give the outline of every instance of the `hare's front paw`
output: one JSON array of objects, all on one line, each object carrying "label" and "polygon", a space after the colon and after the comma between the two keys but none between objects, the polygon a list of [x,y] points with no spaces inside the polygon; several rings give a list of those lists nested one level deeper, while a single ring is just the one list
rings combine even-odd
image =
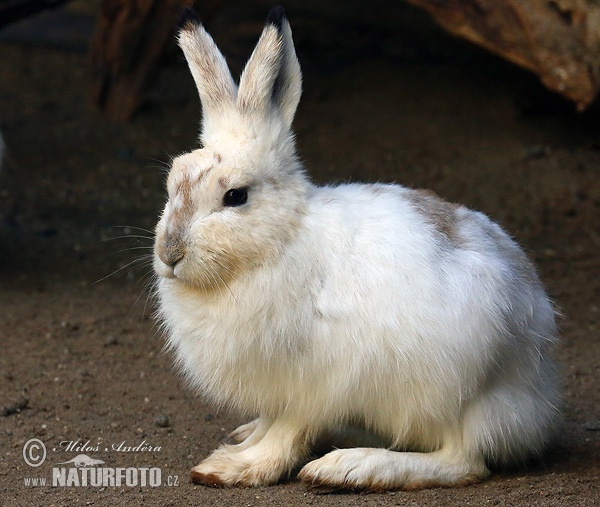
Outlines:
[{"label": "hare's front paw", "polygon": [[233,434],[246,439],[236,445],[223,445],[198,465],[191,470],[191,481],[211,486],[262,486],[276,483],[282,476],[290,472],[308,453],[308,442],[306,426],[284,420],[270,421],[264,418],[260,418],[237,429]]},{"label": "hare's front paw", "polygon": [[279,460],[267,455],[258,455],[253,447],[240,452],[235,450],[235,446],[223,446],[191,470],[191,478],[192,482],[214,487],[235,486],[248,487],[275,484],[286,471],[286,465]]}]

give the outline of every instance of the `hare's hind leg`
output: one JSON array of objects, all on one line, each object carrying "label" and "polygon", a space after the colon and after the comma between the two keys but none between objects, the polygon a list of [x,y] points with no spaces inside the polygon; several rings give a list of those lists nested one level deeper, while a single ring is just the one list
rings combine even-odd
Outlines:
[{"label": "hare's hind leg", "polygon": [[482,457],[469,459],[448,448],[429,453],[420,453],[398,452],[380,448],[353,448],[333,451],[321,458],[311,462],[304,466],[300,473],[301,480],[310,487],[321,491],[352,490],[382,491],[399,489],[406,490],[422,489],[432,487],[441,487],[464,486],[478,482],[489,474]]}]

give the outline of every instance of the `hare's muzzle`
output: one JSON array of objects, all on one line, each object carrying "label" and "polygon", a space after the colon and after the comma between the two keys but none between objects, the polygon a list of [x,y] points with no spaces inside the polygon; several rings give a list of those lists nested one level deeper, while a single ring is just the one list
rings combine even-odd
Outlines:
[{"label": "hare's muzzle", "polygon": [[167,266],[172,268],[185,257],[185,250],[181,241],[171,236],[167,236],[163,241],[158,241],[156,245],[156,254],[161,261]]}]

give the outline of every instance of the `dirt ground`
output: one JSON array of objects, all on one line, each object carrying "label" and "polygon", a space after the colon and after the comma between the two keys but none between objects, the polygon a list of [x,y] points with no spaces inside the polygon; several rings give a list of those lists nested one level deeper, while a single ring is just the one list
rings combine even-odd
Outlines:
[{"label": "dirt ground", "polygon": [[[298,19],[299,54],[304,71],[305,93],[295,122],[300,153],[315,181],[395,181],[409,186],[430,188],[443,196],[486,212],[516,236],[534,260],[561,316],[562,342],[557,354],[563,364],[566,406],[559,440],[539,466],[495,474],[485,483],[460,489],[374,494],[314,495],[293,479],[273,487],[250,489],[211,489],[189,483],[188,471],[243,421],[234,414],[219,412],[188,390],[172,369],[170,357],[162,352],[163,339],[153,323],[147,284],[151,279],[149,260],[153,225],[164,200],[163,183],[169,158],[194,146],[200,110],[190,77],[177,52],[166,65],[146,107],[130,124],[114,125],[89,104],[87,56],[76,48],[0,41],[0,124],[8,149],[0,177],[0,500],[2,506],[171,506],[179,505],[224,506],[463,506],[467,505],[532,506],[590,506],[600,504],[600,181],[600,113],[597,109],[578,116],[570,105],[544,91],[533,77],[495,58],[444,35],[431,25],[435,43],[396,41],[384,51],[322,53],[310,45]],[[73,459],[79,453],[104,461],[106,467],[160,467],[161,487],[78,487],[26,486],[25,479],[51,478],[53,465]],[[46,461],[34,468],[24,462],[23,447],[33,437],[47,446]],[[234,25],[227,31],[215,20],[219,43],[234,46]],[[143,444],[150,449],[123,450]]]}]

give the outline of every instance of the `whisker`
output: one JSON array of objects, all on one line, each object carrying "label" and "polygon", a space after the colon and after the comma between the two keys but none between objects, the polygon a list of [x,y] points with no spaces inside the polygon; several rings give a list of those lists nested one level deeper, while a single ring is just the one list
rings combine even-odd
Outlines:
[{"label": "whisker", "polygon": [[[230,295],[235,304],[239,307],[241,306],[238,299],[227,282],[223,278],[220,274],[216,274],[220,282],[219,286],[220,285],[225,287]],[[219,267],[229,274],[233,276],[233,272],[221,263],[217,258],[215,261]],[[248,329],[252,329],[250,323],[246,317],[244,317],[245,323]]]},{"label": "whisker", "polygon": [[[93,286],[109,278],[118,274],[132,266],[139,267],[144,267],[151,264],[152,260],[152,256],[147,255],[132,260],[115,270],[111,273],[99,279],[92,283]],[[134,266],[137,264],[141,264],[141,266]]]},{"label": "whisker", "polygon": [[156,275],[152,271],[146,281],[145,286],[146,296],[142,312],[142,322],[145,315],[146,315],[149,303],[153,297],[153,293],[152,288],[156,282]]},{"label": "whisker", "polygon": [[99,243],[101,242],[120,239],[142,239],[150,241],[154,241],[154,237],[145,236],[139,235],[124,235],[120,236],[116,236],[108,238],[104,238],[98,241]]},{"label": "whisker", "polygon": [[112,252],[107,256],[112,256],[125,252],[137,250],[146,250],[152,252],[153,252],[153,246],[134,246],[136,247],[131,247],[122,249],[114,252]]},{"label": "whisker", "polygon": [[163,146],[161,150],[165,156],[165,157],[170,161],[166,162],[162,160],[155,159],[151,157],[146,157],[147,160],[151,160],[161,164],[168,165],[172,164],[173,161],[176,156],[174,156],[168,152],[167,151]]},{"label": "whisker", "polygon": [[[144,293],[144,290],[142,290],[137,297],[135,301],[131,307],[128,313],[127,317],[128,319],[133,311],[133,310],[140,300]],[[144,304],[144,310],[142,314],[140,325],[140,326],[143,325],[143,320],[145,312],[146,304]]]},{"label": "whisker", "polygon": [[115,228],[128,229],[137,230],[149,233],[149,234],[154,235],[154,231],[152,230],[146,229],[141,227],[128,225],[113,225],[111,226],[104,227],[101,229],[110,229]]}]

